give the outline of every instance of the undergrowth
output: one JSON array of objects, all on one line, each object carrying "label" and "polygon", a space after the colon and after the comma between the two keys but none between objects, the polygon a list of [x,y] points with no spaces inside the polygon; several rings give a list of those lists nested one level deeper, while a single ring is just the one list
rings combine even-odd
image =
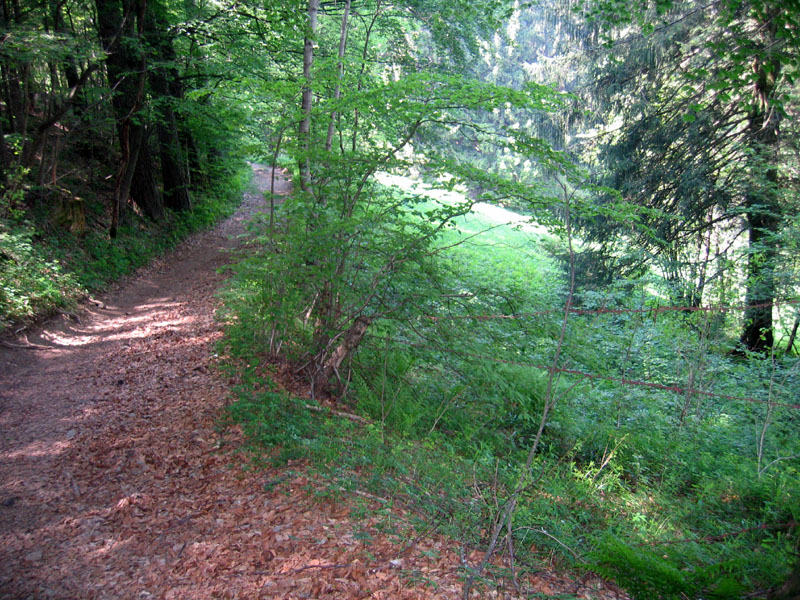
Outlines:
[{"label": "undergrowth", "polygon": [[55,223],[47,203],[39,201],[32,209],[6,211],[0,222],[0,329],[50,314],[59,309],[72,306],[81,297],[103,290],[108,284],[141,267],[173,247],[191,233],[207,228],[232,213],[241,200],[241,193],[249,175],[249,170],[241,168],[222,175],[224,179],[200,193],[195,193],[193,210],[186,212],[168,211],[162,222],[151,222],[132,213],[119,229],[116,239],[109,238],[106,220],[106,203],[100,198],[91,197],[85,204],[87,229],[80,233],[73,233]]},{"label": "undergrowth", "polygon": [[[286,281],[266,273],[255,258],[238,270],[229,295],[227,353],[243,380],[227,417],[243,427],[256,461],[306,460],[335,489],[361,489],[408,507],[468,549],[486,549],[491,529],[520,480],[524,484],[502,554],[513,548],[516,569],[537,569],[542,563],[590,571],[619,582],[636,600],[761,597],[785,578],[797,554],[796,524],[800,518],[796,397],[800,386],[799,362],[791,356],[730,356],[731,335],[723,324],[712,329],[709,314],[644,316],[642,311],[659,301],[657,285],[650,279],[579,291],[580,308],[614,307],[621,312],[570,316],[560,363],[575,373],[599,373],[600,379],[564,373],[554,379],[555,403],[529,473],[523,472],[527,453],[536,436],[547,392],[547,377],[563,308],[564,278],[543,250],[558,243],[510,228],[496,228],[477,243],[457,246],[439,261],[438,289],[414,280],[415,299],[427,314],[377,321],[350,363],[338,408],[361,416],[358,422],[307,409],[311,401],[281,392],[257,366],[263,363],[277,319],[267,305],[283,292]],[[690,380],[694,390],[713,391],[718,397],[680,391]],[[527,318],[485,319],[491,314],[531,314]],[[622,380],[643,379],[660,388],[624,384]],[[291,339],[293,355],[302,356],[303,340]],[[447,231],[447,245],[460,234]],[[491,270],[482,258],[491,252]]]},{"label": "undergrowth", "polygon": [[[637,599],[738,598],[769,581],[776,583],[784,576],[794,549],[794,539],[784,530],[763,530],[725,536],[767,522],[786,522],[797,517],[797,486],[783,478],[744,482],[748,472],[740,468],[738,479],[713,482],[708,478],[686,488],[692,468],[685,462],[692,449],[678,451],[678,443],[668,444],[668,450],[676,453],[674,470],[649,487],[633,481],[619,461],[604,470],[581,456],[586,452],[577,443],[563,456],[550,450],[537,459],[533,481],[525,491],[514,519],[516,569],[538,569],[542,563],[589,570],[617,582]],[[519,474],[522,451],[502,453],[490,444],[458,442],[445,435],[414,436],[373,421],[363,424],[309,410],[307,399],[293,397],[251,372],[251,379],[237,389],[237,400],[228,408],[228,419],[243,426],[252,458],[279,466],[291,461],[309,461],[313,470],[330,485],[332,494],[351,489],[363,490],[413,511],[466,548],[486,548],[489,525],[495,521]],[[258,357],[251,355],[246,361],[257,365]],[[668,543],[677,538],[687,538],[678,544]],[[735,471],[734,458],[728,465]]]}]

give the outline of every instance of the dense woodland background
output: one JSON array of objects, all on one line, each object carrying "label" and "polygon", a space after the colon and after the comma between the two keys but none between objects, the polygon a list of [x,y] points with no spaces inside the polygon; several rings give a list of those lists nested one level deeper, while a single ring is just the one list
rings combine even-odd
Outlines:
[{"label": "dense woodland background", "polygon": [[[66,306],[229,210],[241,192],[246,159],[291,172],[296,192],[252,223],[254,241],[226,290],[227,353],[244,380],[228,418],[245,425],[255,456],[277,461],[305,459],[337,489],[353,486],[406,505],[466,547],[485,550],[485,560],[464,569],[465,593],[549,562],[614,578],[636,598],[797,598],[800,503],[800,376],[798,71],[800,64],[800,2],[757,1],[621,3],[610,1],[313,0],[280,2],[173,0],[2,0],[0,120],[0,318],[5,327]],[[287,369],[308,383],[311,401],[282,392],[269,378]],[[309,401],[331,404],[343,418],[309,410]],[[493,567],[501,554],[511,569]]]}]

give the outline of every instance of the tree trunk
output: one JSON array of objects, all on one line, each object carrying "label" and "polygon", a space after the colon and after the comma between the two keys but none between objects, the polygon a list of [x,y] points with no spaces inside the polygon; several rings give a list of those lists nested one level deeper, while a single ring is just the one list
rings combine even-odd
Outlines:
[{"label": "tree trunk", "polygon": [[303,66],[303,74],[304,84],[302,95],[301,109],[303,116],[299,128],[299,135],[304,151],[304,156],[300,163],[300,183],[302,191],[309,191],[311,175],[310,170],[310,150],[311,146],[310,135],[312,100],[313,102],[312,76],[314,37],[316,36],[319,5],[319,0],[308,0],[309,29],[304,41]]},{"label": "tree trunk", "polygon": [[749,255],[747,273],[746,305],[744,330],[741,337],[741,341],[749,351],[768,352],[773,348],[774,339],[772,314],[776,290],[774,267],[777,258],[778,250],[775,238],[779,222],[777,205],[765,203],[760,207],[754,202],[748,202]]},{"label": "tree trunk", "polygon": [[[381,8],[382,0],[378,0],[371,20],[367,28],[362,52],[360,69],[358,77],[357,91],[361,92],[363,88],[363,76],[366,69],[369,46],[373,29],[381,13]],[[356,108],[353,113],[352,151],[355,152],[357,144],[359,121],[359,112]]]},{"label": "tree trunk", "polygon": [[[177,83],[177,75],[172,68],[161,66],[150,71],[151,89],[158,99],[158,123],[157,127],[164,193],[164,204],[169,208],[176,210],[191,210],[192,204],[189,189],[188,177],[180,141],[179,130],[173,107],[173,101],[182,91]],[[168,27],[161,13],[161,6],[156,2],[151,2],[147,16],[148,40],[155,51],[157,61],[162,64],[168,64],[175,60],[175,53],[172,45],[172,41],[167,32]]]},{"label": "tree trunk", "polygon": [[[347,35],[348,19],[351,6],[351,0],[346,0],[340,28],[340,40],[338,54],[338,77],[334,92],[334,100],[338,100],[341,95],[341,82],[344,72],[344,58],[347,41]],[[336,113],[334,110],[331,115],[326,138],[325,148],[326,152],[330,152],[332,148],[332,144],[335,127]]]},{"label": "tree trunk", "polygon": [[781,587],[776,590],[769,596],[769,600],[797,600],[800,596],[800,561],[795,566],[789,577]]},{"label": "tree trunk", "polygon": [[692,302],[691,306],[698,308],[702,305],[705,290],[709,260],[710,262],[713,226],[713,210],[708,213],[708,228],[704,242],[703,257],[699,269],[699,276],[696,288],[693,294]]},{"label": "tree trunk", "polygon": [[115,234],[119,221],[123,218],[129,191],[133,191],[137,203],[148,216],[155,218],[162,210],[162,200],[155,184],[151,156],[146,144],[147,136],[144,124],[135,118],[142,105],[146,73],[146,57],[135,49],[139,47],[144,23],[144,0],[124,0],[122,7],[118,0],[95,0],[100,37],[107,55],[106,66],[109,85],[115,92],[112,100],[122,155],[122,163],[119,168],[112,217],[112,234]]},{"label": "tree trunk", "polygon": [[781,219],[778,192],[777,150],[779,135],[780,112],[775,109],[772,102],[781,65],[779,60],[774,58],[765,63],[757,60],[753,66],[756,75],[755,94],[755,107],[749,115],[748,125],[753,153],[749,186],[745,202],[749,241],[745,320],[741,341],[748,350],[760,352],[771,352],[774,341],[772,312],[776,291],[774,271],[778,255],[778,235]]},{"label": "tree trunk", "polygon": [[5,188],[7,181],[7,174],[10,167],[10,154],[7,149],[2,124],[2,119],[0,119],[0,188]]},{"label": "tree trunk", "polygon": [[357,349],[364,337],[372,321],[369,317],[359,316],[343,335],[343,340],[339,346],[326,357],[313,376],[313,389],[315,394],[325,393],[329,390],[330,382],[334,375],[338,374],[338,370],[342,363]]},{"label": "tree trunk", "polygon": [[182,143],[186,148],[189,166],[189,182],[191,187],[196,188],[206,188],[210,183],[207,170],[203,165],[201,154],[193,135],[185,127],[181,127],[180,132]]},{"label": "tree trunk", "polygon": [[[9,126],[10,131],[16,133],[24,134],[26,118],[25,113],[25,105],[23,76],[20,75],[20,70],[9,64],[3,64],[3,73],[4,85],[6,92],[6,101]],[[20,69],[24,72],[24,68]]]},{"label": "tree trunk", "polygon": [[121,220],[124,216],[124,209],[128,199],[137,163],[138,154],[143,145],[142,137],[144,133],[144,129],[140,127],[132,129],[129,120],[122,123],[120,133],[120,142],[122,150],[122,158],[117,172],[114,196],[112,202],[112,216],[110,230],[110,237],[115,239]]},{"label": "tree trunk", "polygon": [[191,210],[192,204],[189,188],[189,184],[183,161],[181,157],[181,148],[179,142],[177,126],[171,109],[167,110],[171,117],[161,116],[166,121],[158,124],[158,133],[163,185],[164,189],[164,203],[166,207],[178,211]]},{"label": "tree trunk", "polygon": [[[79,84],[80,78],[76,62],[74,56],[69,55],[60,65],[66,79],[68,88],[78,90],[76,96],[72,102],[73,109],[79,114],[85,109],[85,103],[81,89],[83,84]],[[52,16],[55,32],[65,35],[71,34],[64,21],[62,11],[62,2],[56,0],[52,0],[51,3]]]},{"label": "tree trunk", "polygon": [[51,108],[46,119],[40,123],[32,137],[33,141],[28,144],[24,152],[22,159],[22,164],[28,166],[32,164],[39,153],[44,151],[46,138],[51,128],[74,106],[74,102],[92,74],[99,66],[95,63],[89,65],[70,89],[63,102]]},{"label": "tree trunk", "polygon": [[163,216],[163,202],[158,187],[153,160],[148,141],[147,129],[142,125],[137,125],[133,127],[140,140],[140,145],[134,171],[133,178],[130,189],[130,196],[148,218],[152,220],[160,220]]},{"label": "tree trunk", "polygon": [[787,348],[786,353],[790,354],[793,350],[798,330],[800,326],[800,312],[799,310],[797,314],[796,314],[792,330],[787,344]]}]

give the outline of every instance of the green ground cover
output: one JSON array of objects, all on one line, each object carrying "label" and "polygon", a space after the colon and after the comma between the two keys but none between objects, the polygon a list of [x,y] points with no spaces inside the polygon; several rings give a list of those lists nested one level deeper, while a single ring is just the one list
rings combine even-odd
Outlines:
[{"label": "green ground cover", "polygon": [[249,169],[241,168],[221,173],[217,184],[196,195],[193,210],[179,213],[168,211],[163,221],[155,223],[133,214],[121,227],[115,239],[108,238],[106,202],[87,191],[84,211],[87,227],[78,233],[71,232],[56,222],[47,202],[38,202],[32,210],[5,211],[0,217],[0,330],[73,306],[82,297],[102,290],[111,282],[137,269],[174,246],[193,232],[209,227],[222,218],[231,214],[241,200],[241,193],[249,178]]},{"label": "green ground cover", "polygon": [[[428,281],[400,279],[398,285],[414,286],[417,310],[414,318],[387,318],[376,322],[348,366],[341,407],[365,418],[364,424],[307,410],[309,399],[292,397],[276,389],[256,366],[263,363],[271,321],[264,300],[269,278],[244,268],[232,285],[228,349],[244,380],[228,416],[245,427],[257,460],[309,459],[332,486],[361,488],[412,508],[464,545],[486,548],[493,524],[516,488],[522,490],[511,528],[517,568],[535,570],[540,563],[554,560],[567,568],[588,569],[616,580],[637,598],[742,597],[783,581],[797,552],[791,530],[800,515],[798,413],[795,406],[800,380],[796,358],[779,356],[739,356],[728,353],[735,330],[719,312],[654,312],[662,298],[656,278],[620,282],[603,288],[577,286],[574,302],[585,314],[569,314],[556,375],[548,381],[561,328],[568,283],[564,241],[495,207],[479,206],[438,237],[437,271]],[[409,218],[421,218],[448,197],[433,193],[413,200]],[[541,425],[544,431],[529,472],[523,466]],[[542,414],[546,402],[554,403],[543,425]]]}]

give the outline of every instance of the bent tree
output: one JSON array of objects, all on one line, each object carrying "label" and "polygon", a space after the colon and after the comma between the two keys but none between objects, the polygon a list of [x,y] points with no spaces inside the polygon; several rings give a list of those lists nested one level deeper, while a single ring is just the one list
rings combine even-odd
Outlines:
[{"label": "bent tree", "polygon": [[[342,438],[318,436],[318,420],[302,422],[283,393],[248,394],[240,407],[258,428],[285,412],[278,443],[312,453],[320,446],[339,472],[373,463],[403,472],[397,448],[409,448],[408,464],[422,464],[414,448],[429,448],[453,468],[432,470],[436,512],[462,509],[465,543],[488,550],[471,575],[479,577],[494,552],[530,548],[591,564],[641,598],[731,596],[785,578],[795,540],[788,482],[798,454],[790,434],[797,369],[782,376],[784,356],[732,358],[710,333],[735,310],[739,317],[725,339],[736,344],[742,333],[744,294],[773,275],[772,299],[781,298],[791,286],[777,269],[760,270],[756,254],[775,241],[774,267],[797,269],[786,248],[791,200],[781,189],[798,163],[787,162],[792,119],[772,109],[782,104],[787,116],[798,108],[780,95],[791,86],[785,62],[778,69],[751,59],[783,49],[779,26],[772,39],[750,3],[726,14],[724,4],[672,3],[648,32],[644,15],[627,14],[617,56],[592,48],[599,60],[565,81],[545,38],[530,53],[525,75],[538,76],[541,62],[576,93],[598,72],[609,93],[588,98],[599,111],[590,125],[547,112],[561,107],[553,91],[501,71],[521,62],[500,34],[472,56],[487,62],[466,78],[451,49],[458,45],[417,2],[296,2],[276,7],[250,6],[263,30],[252,38],[269,49],[246,77],[262,155],[293,172],[295,192],[263,219],[259,253],[242,264],[231,296],[240,300],[231,336],[251,366],[268,347],[304,374],[316,395],[332,392],[373,422],[342,455],[326,452]],[[613,285],[593,277],[581,280],[571,240],[576,223],[639,263],[647,278]],[[544,241],[530,231],[499,232],[482,211],[460,220],[475,200],[503,202],[564,236]],[[416,174],[439,190],[469,182],[470,199],[409,192],[389,186],[391,172]],[[524,44],[560,16],[556,10],[509,20],[504,33]],[[623,200],[569,163],[596,152]],[[533,250],[569,258],[569,287],[581,284],[575,306],[558,263],[537,264]],[[768,235],[765,201],[777,205],[777,239]],[[557,44],[597,27],[561,27]],[[603,118],[610,127],[601,136],[587,131]],[[690,313],[661,310],[670,292],[670,308],[709,309]],[[444,479],[455,481],[452,493],[437,494]],[[718,240],[737,243],[726,258]],[[749,548],[769,546],[772,554],[755,556]],[[584,265],[603,253],[590,246]],[[292,31],[277,24],[294,14]],[[687,495],[699,500],[686,515]],[[552,147],[538,138],[549,128]],[[408,487],[412,498],[424,474]],[[644,506],[633,525],[628,516]]]}]

